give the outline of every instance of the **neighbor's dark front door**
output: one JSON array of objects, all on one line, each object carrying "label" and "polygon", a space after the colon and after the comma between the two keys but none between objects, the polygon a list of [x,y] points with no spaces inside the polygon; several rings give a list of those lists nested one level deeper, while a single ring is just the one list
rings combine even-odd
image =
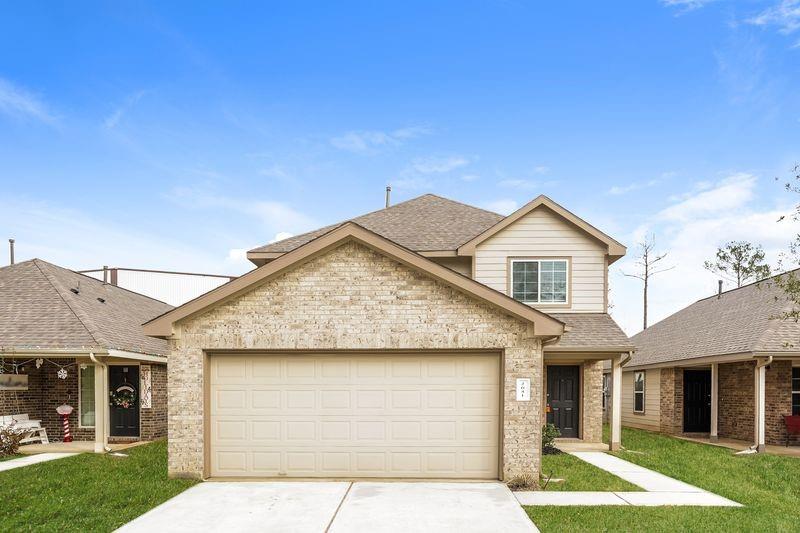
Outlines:
[{"label": "neighbor's dark front door", "polygon": [[126,391],[132,392],[136,400],[129,408],[114,405],[114,401],[110,401],[110,436],[138,437],[140,432],[139,421],[139,366],[125,366],[111,365],[109,369],[109,391],[118,392]]},{"label": "neighbor's dark front door", "polygon": [[684,373],[684,432],[690,432],[705,433],[710,432],[711,408],[711,370],[690,370],[686,369]]},{"label": "neighbor's dark front door", "polygon": [[578,438],[579,416],[579,366],[547,366],[547,398],[548,404],[547,421],[554,424],[560,431],[562,437],[573,438]]}]

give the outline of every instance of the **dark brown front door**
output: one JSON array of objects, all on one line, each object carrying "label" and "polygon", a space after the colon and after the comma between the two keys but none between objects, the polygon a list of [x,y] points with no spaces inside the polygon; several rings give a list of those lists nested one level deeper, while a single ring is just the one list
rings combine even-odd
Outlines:
[{"label": "dark brown front door", "polygon": [[547,421],[554,424],[560,431],[562,437],[577,438],[579,425],[579,370],[580,366],[547,366],[547,400],[548,404]]},{"label": "dark brown front door", "polygon": [[[110,408],[110,436],[138,437],[140,432],[139,423],[139,367],[134,365],[126,366],[111,365],[109,369],[109,389],[120,400],[115,400],[113,396],[109,398]],[[126,398],[134,398],[134,402],[128,402]]]},{"label": "dark brown front door", "polygon": [[684,432],[695,433],[710,433],[711,407],[711,370],[690,370],[686,369],[684,373]]}]

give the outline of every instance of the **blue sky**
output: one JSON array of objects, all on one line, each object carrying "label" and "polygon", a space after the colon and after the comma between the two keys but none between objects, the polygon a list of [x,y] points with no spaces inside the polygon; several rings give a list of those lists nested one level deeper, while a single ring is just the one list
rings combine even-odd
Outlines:
[{"label": "blue sky", "polygon": [[[241,251],[268,242],[283,233],[297,233],[381,207],[385,184],[393,184],[395,202],[430,192],[506,213],[542,192],[628,245],[631,252],[642,235],[653,232],[675,269],[655,279],[650,314],[657,320],[715,289],[715,277],[701,269],[718,244],[737,237],[763,244],[773,258],[798,228],[774,222],[794,201],[775,181],[800,161],[800,0],[639,0],[623,2],[369,2],[211,3],[182,2],[32,3],[6,6],[0,24],[0,150],[0,226],[3,236],[17,238],[19,259],[40,257],[75,269],[105,264],[239,274],[250,268]],[[641,314],[638,282],[620,275],[630,258],[611,267],[613,315],[631,333],[638,329]]]}]

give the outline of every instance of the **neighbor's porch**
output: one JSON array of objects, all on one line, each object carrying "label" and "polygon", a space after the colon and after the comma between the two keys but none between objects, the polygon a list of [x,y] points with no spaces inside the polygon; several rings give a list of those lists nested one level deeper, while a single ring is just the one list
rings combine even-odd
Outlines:
[{"label": "neighbor's porch", "polygon": [[[0,380],[0,415],[8,417],[26,414],[30,421],[36,421],[46,432],[48,443],[32,443],[21,446],[20,453],[40,453],[52,451],[92,451],[100,453],[118,448],[127,443],[166,436],[166,366],[144,356],[122,352],[101,355],[50,351],[46,352],[0,353],[6,380]],[[65,435],[62,417],[55,409],[63,405],[72,406],[72,412],[67,416],[72,443],[63,442]],[[126,399],[124,406],[118,405],[118,398]],[[112,390],[116,393],[113,402],[110,396]]]},{"label": "neighbor's porch", "polygon": [[770,448],[789,446],[789,450],[796,450],[800,456],[800,435],[788,435],[783,416],[800,414],[800,357],[779,357],[765,355],[726,360],[722,358],[704,364],[660,369],[661,431],[693,440],[724,444],[741,449],[750,447],[758,451],[766,451]]}]

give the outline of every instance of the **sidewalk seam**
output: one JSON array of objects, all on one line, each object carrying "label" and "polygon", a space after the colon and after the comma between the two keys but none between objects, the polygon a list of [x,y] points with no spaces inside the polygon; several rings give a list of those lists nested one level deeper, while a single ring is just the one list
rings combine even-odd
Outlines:
[{"label": "sidewalk seam", "polygon": [[349,493],[354,483],[355,482],[350,482],[350,483],[346,491],[338,505],[329,522],[324,531],[324,533],[328,533],[333,523]]}]

